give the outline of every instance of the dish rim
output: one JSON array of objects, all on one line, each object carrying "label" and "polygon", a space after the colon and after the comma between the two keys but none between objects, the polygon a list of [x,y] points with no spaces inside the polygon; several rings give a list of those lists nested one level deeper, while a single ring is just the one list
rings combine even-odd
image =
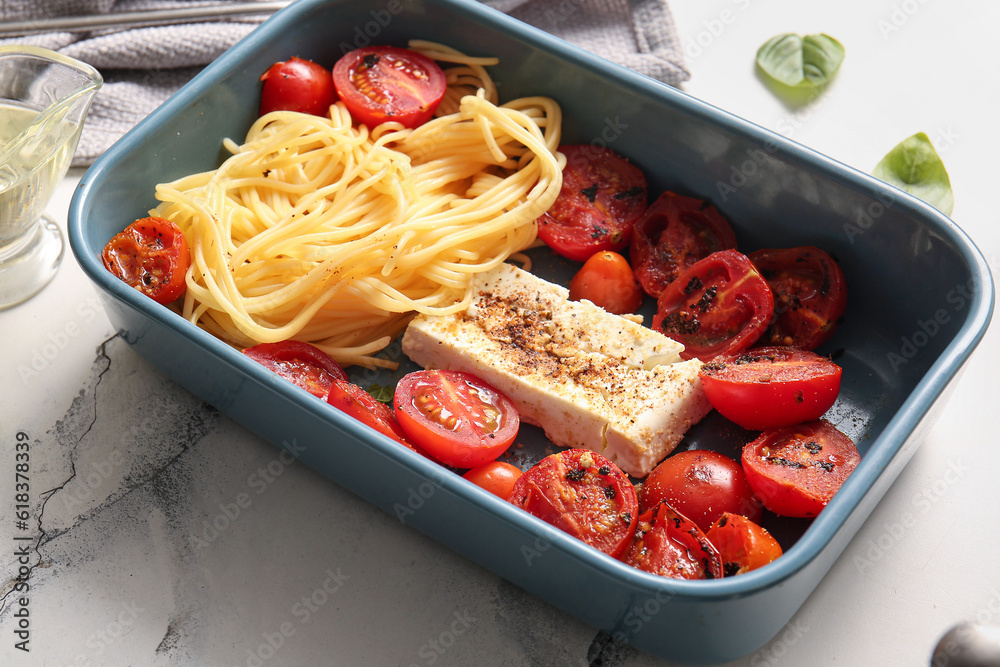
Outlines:
[{"label": "dish rim", "polygon": [[298,18],[322,5],[336,5],[341,0],[300,0],[284,8],[215,60],[99,157],[84,174],[69,206],[68,233],[72,251],[86,274],[104,293],[160,326],[175,331],[234,369],[301,406],[352,438],[408,466],[423,477],[439,482],[455,495],[483,507],[502,520],[530,533],[546,535],[569,557],[610,573],[635,589],[666,592],[678,597],[705,601],[747,596],[783,583],[821,555],[909,440],[921,436],[921,424],[985,335],[992,316],[995,298],[990,268],[970,237],[952,220],[924,202],[869,175],[684,92],[589,53],[565,41],[471,0],[424,0],[417,4],[446,6],[531,45],[597,75],[619,79],[642,95],[653,97],[712,124],[720,124],[756,143],[776,146],[782,158],[798,165],[808,165],[840,184],[867,193],[889,193],[895,206],[932,226],[959,253],[977,284],[961,327],[871,443],[860,464],[837,495],[781,558],[768,566],[739,576],[709,581],[689,581],[664,578],[632,568],[564,534],[551,531],[553,527],[495,497],[445,469],[375,433],[349,417],[287,383],[275,382],[275,376],[208,332],[146,298],[108,273],[87,240],[86,219],[92,193],[100,187],[122,157],[132,154],[164,120],[183,112],[224,76],[234,70],[271,35],[292,29]]}]

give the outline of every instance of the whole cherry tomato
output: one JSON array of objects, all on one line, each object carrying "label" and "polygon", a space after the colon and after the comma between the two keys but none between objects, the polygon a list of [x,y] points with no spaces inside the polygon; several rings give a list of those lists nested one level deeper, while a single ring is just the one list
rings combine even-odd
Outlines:
[{"label": "whole cherry tomato", "polygon": [[467,471],[462,477],[508,501],[512,493],[515,483],[522,475],[521,469],[509,463],[498,461],[491,461],[479,465]]},{"label": "whole cherry tomato", "polygon": [[276,62],[259,78],[263,82],[259,112],[261,116],[276,110],[288,110],[320,116],[327,116],[330,107],[336,100],[331,72],[318,63],[292,56],[288,61]]},{"label": "whole cherry tomato", "polygon": [[644,296],[626,259],[621,255],[612,251],[598,251],[589,258],[569,282],[569,295],[572,300],[587,299],[609,312],[617,314],[633,313],[641,307]]},{"label": "whole cherry tomato", "polygon": [[718,518],[727,512],[743,515],[758,523],[763,515],[763,507],[750,488],[741,464],[728,456],[711,450],[688,450],[671,455],[658,464],[646,478],[639,492],[640,511],[645,511],[666,500],[676,510],[695,523],[706,532]]}]

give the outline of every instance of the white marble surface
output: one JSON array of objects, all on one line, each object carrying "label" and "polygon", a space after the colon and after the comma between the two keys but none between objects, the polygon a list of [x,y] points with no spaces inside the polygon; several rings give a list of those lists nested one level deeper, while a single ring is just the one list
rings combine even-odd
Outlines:
[{"label": "white marble surface", "polygon": [[[596,631],[440,546],[310,471],[169,382],[115,337],[90,285],[70,255],[55,280],[36,299],[0,314],[0,562],[3,566],[0,665],[591,665],[649,667],[666,663],[629,648],[605,645]],[[920,130],[932,137],[949,170],[957,199],[953,218],[973,237],[996,272],[1000,237],[995,201],[1000,58],[995,45],[1000,6],[975,0],[845,0],[839,3],[804,3],[793,0],[671,0],[693,73],[688,92],[868,172],[895,143]],[[1000,462],[992,404],[999,390],[1000,342],[994,326],[972,359],[937,424],[845,553],[786,629],[764,648],[734,665],[926,665],[937,637],[961,619],[1000,622],[1000,534],[991,526]],[[770,37],[783,31],[832,33],[846,45],[847,57],[834,85],[806,108],[791,109],[772,94],[753,71],[755,49]],[[25,531],[15,529],[15,444],[20,431],[30,442],[30,520]],[[10,592],[19,567],[16,549],[26,542],[28,549],[30,653],[16,650],[20,592]],[[63,224],[78,172],[66,178],[48,211]]]}]

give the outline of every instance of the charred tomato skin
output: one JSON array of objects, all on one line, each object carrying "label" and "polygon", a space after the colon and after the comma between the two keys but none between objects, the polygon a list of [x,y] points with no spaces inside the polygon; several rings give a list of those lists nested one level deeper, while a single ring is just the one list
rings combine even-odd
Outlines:
[{"label": "charred tomato skin", "polygon": [[666,191],[655,200],[635,224],[629,248],[629,255],[636,278],[646,293],[655,298],[689,266],[717,251],[737,248],[736,236],[728,222],[709,201],[681,195],[672,191]]},{"label": "charred tomato skin", "polygon": [[569,449],[546,457],[524,472],[515,484],[510,499],[511,503],[576,538],[613,557],[618,557],[629,543],[634,532],[638,515],[638,502],[635,490],[627,475],[615,464],[600,454],[582,449]]},{"label": "charred tomato skin", "polygon": [[538,237],[556,253],[569,259],[584,262],[598,251],[622,251],[628,247],[635,223],[646,209],[648,185],[644,173],[624,157],[609,149],[591,145],[563,145],[558,150],[566,157],[561,190],[555,202],[538,220]]},{"label": "charred tomato skin", "polygon": [[749,257],[768,282],[775,297],[775,315],[761,339],[762,344],[792,346],[813,351],[831,338],[845,314],[847,305],[847,286],[843,271],[831,255],[818,247],[804,246],[791,248],[763,249],[752,252]]},{"label": "charred tomato skin", "polygon": [[766,430],[819,419],[835,402],[840,392],[842,368],[829,359],[807,350],[780,346],[764,346],[720,356],[702,366],[699,375],[706,396],[713,407],[723,416],[747,430]]},{"label": "charred tomato skin", "polygon": [[619,560],[644,571],[666,577],[682,579],[715,579],[724,576],[721,558],[718,551],[698,526],[678,512],[666,501],[662,501],[642,514],[638,519],[635,533]]},{"label": "charred tomato skin", "polygon": [[774,304],[770,287],[747,257],[738,251],[729,249],[716,252],[686,268],[660,295],[657,301],[657,311],[652,322],[652,328],[683,344],[682,358],[709,361],[719,355],[739,352],[754,344],[766,328],[773,314]]},{"label": "charred tomato skin", "polygon": [[191,264],[190,254],[187,242],[181,229],[173,222],[164,218],[153,216],[138,219],[108,241],[102,252],[102,263],[116,277],[155,301],[164,305],[171,303],[186,292],[186,273]]},{"label": "charred tomato skin", "polygon": [[744,446],[741,460],[749,483],[755,494],[769,511],[782,516],[801,518],[811,518],[819,515],[860,462],[860,455],[853,441],[828,421],[823,419],[766,431],[755,440]]}]

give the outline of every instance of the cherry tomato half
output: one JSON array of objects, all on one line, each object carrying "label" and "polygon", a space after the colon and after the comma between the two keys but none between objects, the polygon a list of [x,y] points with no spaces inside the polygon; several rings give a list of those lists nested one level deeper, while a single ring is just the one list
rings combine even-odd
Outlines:
[{"label": "cherry tomato half", "polygon": [[651,327],[686,346],[681,355],[684,359],[698,358],[706,362],[720,354],[738,352],[752,345],[765,330],[773,314],[773,299],[769,286],[746,256],[734,250],[724,250],[712,254],[685,269],[661,294],[657,303],[658,308]]},{"label": "cherry tomato half", "polygon": [[839,266],[828,253],[815,246],[781,249],[764,249],[753,252],[748,256],[771,286],[775,301],[775,316],[761,340],[764,344],[793,346],[809,350],[817,348],[831,337],[846,310],[847,296],[846,280]]},{"label": "cherry tomato half", "polygon": [[706,531],[706,536],[719,552],[725,576],[732,576],[748,572],[774,561],[784,553],[780,545],[769,532],[757,523],[743,516],[726,512]]},{"label": "cherry tomato half", "polygon": [[766,431],[743,449],[742,462],[749,484],[766,508],[781,516],[807,518],[817,516],[828,503],[860,461],[860,455],[853,442],[827,420],[818,420],[802,424]]},{"label": "cherry tomato half", "polygon": [[262,86],[259,116],[277,110],[286,110],[327,117],[331,105],[337,100],[331,72],[318,63],[292,56],[289,60],[273,64],[260,78]]},{"label": "cherry tomato half", "polygon": [[627,547],[635,528],[638,512],[636,493],[628,477],[611,461],[599,454],[584,449],[570,449],[546,457],[526,471],[515,484],[509,501],[537,517],[609,555],[616,557]]},{"label": "cherry tomato half", "polygon": [[522,475],[521,469],[509,463],[498,461],[491,461],[475,467],[464,473],[463,477],[490,492],[506,500],[510,498],[515,484]]},{"label": "cherry tomato half", "polygon": [[633,313],[641,307],[644,295],[635,278],[628,261],[621,255],[612,251],[599,251],[591,256],[569,282],[569,297],[573,300],[587,299],[608,312],[619,314]]},{"label": "cherry tomato half", "polygon": [[819,419],[836,401],[840,390],[842,369],[832,361],[813,352],[790,347],[768,346],[720,356],[702,366],[699,375],[707,398],[714,408],[723,416],[746,429],[763,430]]},{"label": "cherry tomato half", "polygon": [[566,145],[559,148],[567,160],[563,173],[563,184],[556,201],[538,221],[538,235],[555,253],[576,261],[585,261],[596,252],[606,250],[618,251],[628,247],[634,225],[647,206],[647,182],[643,173],[625,158],[608,149],[590,145]]},{"label": "cherry tomato half", "polygon": [[682,579],[704,579],[719,578],[723,576],[722,562],[716,548],[696,525],[664,501],[640,515],[635,534],[621,557],[622,561],[644,571],[667,577]]},{"label": "cherry tomato half", "polygon": [[427,456],[426,452],[409,440],[389,406],[377,400],[361,387],[350,382],[335,380],[331,386],[326,400],[330,404],[361,422],[383,434],[399,442],[417,453]]},{"label": "cherry tomato half", "polygon": [[320,398],[326,397],[334,380],[347,381],[346,374],[337,362],[322,350],[308,343],[294,340],[287,340],[276,343],[263,343],[244,349],[243,354]]},{"label": "cherry tomato half", "polygon": [[113,275],[161,304],[170,304],[186,291],[185,275],[191,263],[188,245],[180,228],[170,220],[157,217],[147,217],[135,221],[108,242],[102,252],[103,264]]},{"label": "cherry tomato half", "polygon": [[635,224],[629,252],[635,275],[646,292],[655,298],[687,267],[717,251],[736,248],[736,237],[729,223],[709,202],[666,191],[658,197]]},{"label": "cherry tomato half", "polygon": [[431,118],[445,94],[447,85],[444,72],[433,60],[412,50],[388,46],[369,46],[346,53],[334,65],[332,77],[336,91],[354,120],[371,128],[388,121],[395,121],[408,128],[417,127]]},{"label": "cherry tomato half", "polygon": [[710,450],[690,450],[673,454],[657,465],[644,481],[639,493],[640,511],[645,512],[664,500],[704,531],[708,530],[723,513],[730,512],[743,515],[758,523],[762,519],[763,505],[753,494],[740,463],[726,455]]},{"label": "cherry tomato half", "polygon": [[471,468],[495,459],[512,443],[519,429],[519,417],[513,402],[505,395],[471,373],[446,370],[424,370],[407,374],[397,384],[393,399],[397,417],[408,437],[427,451],[438,461],[457,468]]}]

